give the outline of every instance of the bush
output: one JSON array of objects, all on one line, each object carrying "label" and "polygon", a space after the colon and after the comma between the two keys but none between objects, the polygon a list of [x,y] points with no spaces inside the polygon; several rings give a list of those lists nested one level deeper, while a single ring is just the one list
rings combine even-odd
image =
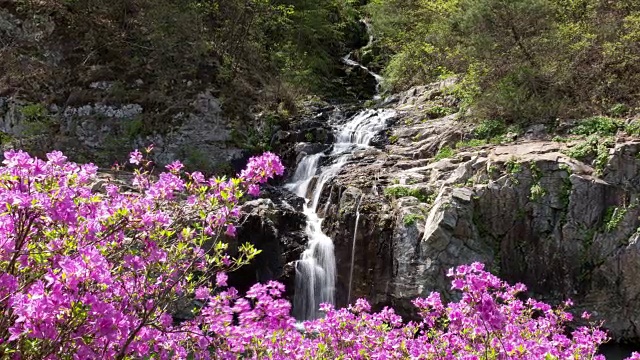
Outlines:
[{"label": "bush", "polygon": [[426,193],[424,189],[416,188],[410,188],[402,186],[391,186],[393,187],[388,187],[384,189],[384,195],[395,198],[400,198],[410,196],[417,198],[421,202],[429,203],[433,201],[433,196]]},{"label": "bush", "polygon": [[612,116],[617,117],[621,117],[629,113],[630,110],[628,106],[624,104],[619,103],[612,106],[609,110],[609,114]]},{"label": "bush", "polygon": [[595,134],[587,137],[585,140],[578,143],[563,152],[567,155],[578,160],[585,161],[592,158],[594,159],[593,164],[597,174],[602,174],[607,164],[609,157],[609,150],[614,144],[614,140],[610,137],[603,138]]},{"label": "bush", "polygon": [[490,120],[485,120],[481,122],[477,125],[473,131],[473,133],[477,138],[482,139],[489,139],[501,135],[506,131],[506,127],[503,121],[494,119]]},{"label": "bush", "polygon": [[[399,91],[454,75],[461,79],[454,92],[462,102],[462,108],[473,107],[472,116],[483,119],[499,118],[508,123],[534,123],[551,122],[558,118],[575,118],[598,112],[620,118],[640,105],[640,97],[636,90],[640,85],[640,9],[636,1],[628,0],[604,2],[600,0],[449,0],[427,1],[380,0],[370,2],[367,7],[376,36],[385,57],[390,59],[385,69],[386,81],[385,86],[394,91]],[[608,26],[602,26],[602,19],[607,19]]]},{"label": "bush", "polygon": [[[325,360],[342,358],[357,354],[363,358],[405,359],[410,358],[448,358],[446,354],[455,354],[454,359],[594,359],[599,360],[605,357],[596,354],[599,345],[607,340],[606,333],[594,327],[582,326],[570,332],[564,326],[573,317],[564,310],[572,303],[568,301],[556,308],[533,299],[521,300],[521,295],[526,289],[523,284],[510,285],[485,271],[483,264],[475,263],[448,270],[453,290],[462,292],[461,301],[444,304],[439,293],[432,293],[425,298],[418,298],[413,301],[421,318],[420,322],[403,323],[401,317],[388,307],[376,313],[371,313],[371,307],[363,298],[345,308],[335,310],[330,304],[322,304],[321,308],[325,313],[325,318],[305,322],[299,327],[295,327],[295,321],[287,315],[289,304],[280,299],[283,287],[276,283],[254,286],[244,298],[226,294],[211,298],[204,321],[205,329],[214,332],[213,342],[202,343],[213,346],[213,358],[261,358],[268,357],[280,359],[303,358]],[[209,358],[208,354],[196,353],[196,358]],[[239,321],[230,321],[237,314]],[[583,313],[583,318],[589,318],[589,313]],[[631,359],[640,359],[637,353]]]},{"label": "bush", "polygon": [[615,135],[618,130],[624,126],[620,121],[610,118],[601,116],[597,116],[582,120],[578,125],[571,130],[572,134],[588,136],[590,135],[597,134],[603,136],[610,136]]},{"label": "bush", "polygon": [[458,149],[468,147],[477,147],[484,146],[488,144],[488,141],[484,139],[468,139],[470,140],[461,141],[457,142],[455,147]]},{"label": "bush", "polygon": [[427,110],[426,114],[429,118],[434,119],[441,118],[452,114],[455,113],[455,109],[454,109],[447,107],[437,106],[435,106]]},{"label": "bush", "polygon": [[403,217],[403,223],[405,226],[409,226],[414,224],[419,220],[424,220],[425,218],[423,215],[419,214],[407,214],[407,215]]},{"label": "bush", "polygon": [[130,163],[142,166],[134,172],[132,180],[133,191],[126,191],[108,181],[100,191],[93,191],[98,168],[92,164],[80,165],[70,162],[59,152],[49,153],[45,162],[20,151],[7,151],[0,173],[0,196],[5,210],[0,216],[3,225],[0,240],[0,354],[23,359],[51,359],[80,358],[84,359],[165,358],[183,358],[197,346],[202,346],[203,331],[195,322],[180,324],[173,323],[171,314],[182,304],[194,309],[194,316],[201,314],[193,301],[206,299],[213,290],[210,278],[216,278],[219,287],[225,284],[224,271],[234,270],[257,255],[258,251],[250,245],[242,245],[233,258],[226,254],[227,243],[222,241],[221,235],[233,236],[239,213],[239,203],[246,193],[258,195],[258,184],[283,171],[279,159],[270,153],[252,159],[238,178],[205,178],[200,172],[182,173],[182,163],[176,162],[167,166],[167,171],[153,178],[149,171],[151,165],[138,150],[131,154]]},{"label": "bush", "polygon": [[19,111],[24,117],[26,121],[31,122],[38,122],[43,121],[48,117],[48,112],[46,108],[42,104],[38,103],[39,104],[28,104],[21,107]]}]

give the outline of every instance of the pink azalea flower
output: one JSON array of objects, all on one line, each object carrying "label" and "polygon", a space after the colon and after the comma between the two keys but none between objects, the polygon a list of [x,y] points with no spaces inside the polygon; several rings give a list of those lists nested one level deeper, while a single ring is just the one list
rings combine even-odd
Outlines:
[{"label": "pink azalea flower", "polygon": [[225,272],[220,272],[216,274],[216,285],[220,287],[224,287],[228,285],[227,284],[228,277]]},{"label": "pink azalea flower", "polygon": [[131,164],[138,165],[140,164],[143,158],[142,153],[138,152],[140,151],[136,149],[136,150],[130,153],[130,157],[129,161]]}]

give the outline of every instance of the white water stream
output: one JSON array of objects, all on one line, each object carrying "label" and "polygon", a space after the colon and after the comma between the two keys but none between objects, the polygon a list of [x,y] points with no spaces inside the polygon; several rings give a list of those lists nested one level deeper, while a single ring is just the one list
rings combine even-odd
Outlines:
[{"label": "white water stream", "polygon": [[[331,153],[307,155],[300,161],[291,182],[284,187],[306,199],[304,210],[307,219],[306,232],[309,238],[308,246],[296,264],[295,287],[293,314],[297,320],[301,321],[319,318],[323,314],[318,310],[321,303],[335,304],[336,264],[333,241],[322,230],[322,220],[316,211],[325,185],[340,172],[355,150],[366,148],[375,135],[386,128],[387,120],[395,116],[395,111],[388,109],[368,109],[360,112],[341,125],[335,125],[336,138]],[[349,66],[359,67],[371,74],[376,80],[376,92],[377,94],[383,78],[357,62],[350,59],[350,54],[341,59]],[[348,294],[349,299],[351,292],[355,246],[355,233],[354,235]],[[369,24],[365,22],[369,36],[369,47],[374,39]],[[358,205],[355,232],[359,218],[359,204]],[[321,162],[326,156],[328,161],[322,161],[326,165],[320,166]],[[327,203],[325,211],[329,208]]]},{"label": "white water stream", "polygon": [[[374,101],[375,100],[381,99],[379,94],[381,85],[384,80],[382,76],[372,71],[368,68],[357,62],[351,59],[351,52],[342,58],[342,61],[347,65],[353,67],[358,67],[368,72],[372,76],[373,76],[376,82]],[[367,32],[369,37],[368,44],[364,47],[369,49],[372,45],[374,40],[372,29],[370,24],[366,21],[363,21],[366,27]]]},{"label": "white water stream", "polygon": [[[293,313],[298,320],[308,320],[320,317],[319,305],[323,303],[335,304],[336,266],[333,241],[321,231],[322,220],[316,212],[323,190],[327,182],[337,175],[355,150],[366,148],[375,135],[386,128],[386,121],[395,115],[395,111],[388,109],[373,110],[369,109],[359,113],[345,123],[336,127],[336,141],[330,154],[317,154],[305,156],[300,162],[293,177],[292,182],[284,186],[298,195],[307,199],[304,210],[307,219],[306,232],[309,238],[309,245],[296,265],[295,290]],[[320,160],[325,156],[331,159],[327,165],[320,167]],[[309,187],[316,178],[312,188]]]},{"label": "white water stream", "polygon": [[369,73],[369,74],[375,78],[376,84],[376,94],[374,97],[376,100],[380,98],[380,95],[378,95],[383,78],[382,76],[370,70],[366,67],[355,61],[350,59],[351,54],[349,54],[342,58],[343,62],[347,65],[354,67],[359,67],[363,69]]}]

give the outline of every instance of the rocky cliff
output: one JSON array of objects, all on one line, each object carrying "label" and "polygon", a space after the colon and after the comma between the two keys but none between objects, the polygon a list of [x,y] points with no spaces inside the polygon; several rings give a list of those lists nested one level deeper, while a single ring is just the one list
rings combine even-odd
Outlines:
[{"label": "rocky cliff", "polygon": [[[386,132],[380,133],[374,148],[357,152],[343,169],[325,188],[319,208],[324,230],[334,240],[337,260],[337,304],[342,305],[358,297],[366,297],[376,306],[391,305],[408,318],[413,316],[410,300],[433,291],[443,291],[450,297],[446,271],[453,266],[474,261],[486,262],[492,271],[512,282],[524,282],[532,295],[555,303],[570,298],[578,305],[576,311],[592,310],[596,320],[605,320],[605,326],[617,340],[640,341],[640,287],[636,279],[640,271],[640,212],[638,194],[640,190],[640,139],[615,130],[609,138],[596,131],[585,138],[585,129],[578,131],[580,123],[556,123],[552,136],[548,126],[536,125],[519,132],[504,132],[495,144],[479,138],[473,127],[460,119],[456,101],[445,89],[453,84],[445,82],[415,88],[385,100],[384,106],[396,108],[398,115]],[[323,145],[309,143],[296,145],[299,154],[322,151]],[[353,265],[354,277],[349,300],[349,274]],[[631,119],[620,128],[632,128],[636,122]],[[358,204],[361,216],[357,228],[355,224]],[[352,264],[352,245],[356,249]]]}]

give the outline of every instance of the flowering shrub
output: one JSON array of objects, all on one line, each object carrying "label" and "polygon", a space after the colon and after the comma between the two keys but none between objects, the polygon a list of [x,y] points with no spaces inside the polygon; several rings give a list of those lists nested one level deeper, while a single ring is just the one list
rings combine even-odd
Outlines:
[{"label": "flowering shrub", "polygon": [[[199,172],[183,173],[181,163],[175,162],[156,178],[151,175],[150,164],[138,150],[131,154],[130,162],[139,166],[132,179],[133,191],[126,191],[114,184],[106,184],[101,192],[92,190],[98,170],[93,164],[79,165],[70,162],[59,152],[49,153],[45,162],[20,151],[9,151],[4,154],[4,167],[0,168],[0,202],[4,211],[0,214],[0,358],[33,359],[64,359],[142,358],[152,354],[158,358],[182,358],[200,343],[179,324],[173,324],[171,313],[181,304],[191,304],[196,299],[205,299],[209,293],[209,283],[216,271],[231,271],[253,258],[259,251],[248,245],[243,245],[234,259],[226,255],[226,243],[220,240],[220,233],[235,234],[234,222],[239,216],[238,203],[245,193],[258,194],[258,184],[284,171],[280,160],[270,152],[252,159],[237,179],[206,178]],[[225,275],[221,272],[215,277],[219,285],[225,285]]]},{"label": "flowering shrub", "polygon": [[[606,340],[606,334],[594,326],[580,327],[567,336],[564,325],[572,318],[562,307],[556,308],[534,300],[522,300],[517,295],[526,289],[520,283],[512,287],[484,270],[482,264],[465,265],[449,272],[453,289],[462,292],[461,300],[444,305],[438,293],[414,301],[422,320],[405,324],[389,307],[372,314],[368,303],[362,299],[347,308],[336,309],[324,303],[325,318],[297,324],[290,314],[290,304],[280,296],[285,288],[277,282],[254,285],[244,297],[228,286],[225,272],[243,265],[259,252],[248,244],[241,247],[236,258],[228,256],[220,234],[234,235],[239,202],[245,193],[258,194],[259,184],[284,171],[278,157],[269,153],[253,158],[237,179],[206,178],[200,173],[183,173],[180,162],[167,166],[167,171],[154,178],[148,169],[150,164],[138,150],[131,154],[130,163],[140,166],[133,178],[134,191],[126,191],[114,184],[106,184],[102,192],[95,190],[96,166],[71,164],[60,152],[49,153],[47,161],[38,160],[23,152],[5,152],[4,168],[0,168],[0,199],[4,209],[0,221],[0,359],[474,359],[604,359],[595,353],[598,346]],[[171,314],[189,304],[194,318],[180,322],[175,321]]]},{"label": "flowering shrub", "polygon": [[[326,314],[325,318],[302,323],[302,330],[289,315],[289,304],[281,299],[282,284],[255,285],[246,298],[239,298],[233,289],[210,298],[211,302],[198,320],[202,324],[215,324],[205,329],[216,335],[207,338],[216,350],[213,356],[202,354],[197,358],[314,359],[452,359],[477,360],[502,359],[559,360],[605,359],[603,355],[596,355],[597,348],[608,339],[606,334],[594,326],[577,328],[567,336],[564,324],[573,318],[564,308],[571,305],[570,300],[558,309],[532,299],[520,300],[517,295],[527,289],[521,284],[511,286],[485,271],[482,264],[476,263],[452,269],[448,274],[452,279],[452,288],[462,292],[461,300],[444,306],[438,293],[433,293],[426,298],[415,299],[414,304],[419,310],[422,321],[405,324],[389,307],[372,314],[369,303],[361,299],[347,308],[337,310],[326,304],[321,305]],[[232,322],[233,313],[239,315],[238,323]],[[640,354],[634,353],[631,359],[640,359]]]}]

